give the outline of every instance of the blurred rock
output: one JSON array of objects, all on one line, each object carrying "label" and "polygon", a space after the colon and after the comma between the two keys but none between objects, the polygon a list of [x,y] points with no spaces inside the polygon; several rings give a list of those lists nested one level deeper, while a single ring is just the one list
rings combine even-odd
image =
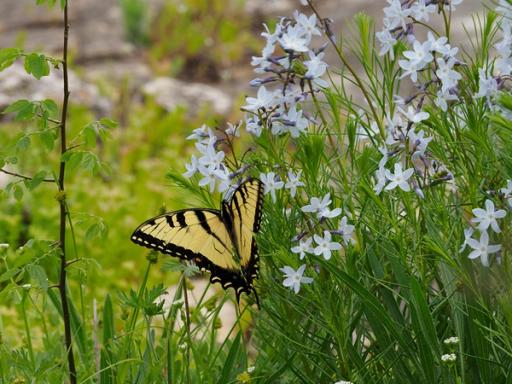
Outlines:
[{"label": "blurred rock", "polygon": [[[70,3],[69,11],[70,25],[70,48],[75,63],[82,63],[95,60],[117,59],[132,55],[134,47],[124,39],[124,26],[121,11],[117,0],[75,0]],[[36,6],[35,0],[0,0],[0,47],[20,46],[29,51],[37,50],[55,54],[61,52],[63,35],[61,8],[57,5],[51,10],[44,6]]]},{"label": "blurred rock", "polygon": [[206,105],[214,112],[221,115],[229,113],[232,106],[232,99],[227,93],[207,84],[186,82],[165,77],[159,77],[144,85],[143,90],[144,94],[154,97],[155,101],[164,108],[170,112],[180,106],[188,107],[189,114],[197,110]]},{"label": "blurred rock", "polygon": [[[14,63],[13,65],[0,73],[0,109],[19,99],[37,100],[52,99],[58,103],[62,102],[63,94],[63,79],[61,70],[51,69],[49,76],[42,77],[39,81],[26,73],[21,63]],[[94,110],[100,115],[108,114],[111,108],[111,102],[106,98],[101,96],[98,89],[95,85],[81,80],[73,71],[69,71],[69,84],[71,92],[70,99],[72,103],[83,105]]]}]

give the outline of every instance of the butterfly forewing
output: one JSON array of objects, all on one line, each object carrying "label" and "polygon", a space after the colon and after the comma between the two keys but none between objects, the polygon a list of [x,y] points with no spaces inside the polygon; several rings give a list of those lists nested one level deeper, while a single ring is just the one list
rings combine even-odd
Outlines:
[{"label": "butterfly forewing", "polygon": [[203,209],[191,209],[169,213],[150,219],[137,228],[132,236],[132,240],[138,244],[165,253],[185,259],[194,261],[199,265],[198,258],[205,258],[222,268],[234,270],[240,269],[238,265],[231,257],[225,257],[232,253],[233,244],[218,211]]}]

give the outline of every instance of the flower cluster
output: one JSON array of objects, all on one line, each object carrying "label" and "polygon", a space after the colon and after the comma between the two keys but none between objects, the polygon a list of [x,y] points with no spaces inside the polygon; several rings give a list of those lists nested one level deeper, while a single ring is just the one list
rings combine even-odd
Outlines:
[{"label": "flower cluster", "polygon": [[[282,17],[272,33],[265,24],[266,31],[261,35],[267,40],[261,56],[253,57],[251,62],[257,74],[267,76],[252,80],[251,85],[259,87],[256,97],[246,97],[246,105],[242,108],[247,112],[246,123],[246,130],[256,136],[260,136],[264,128],[269,129],[273,135],[289,134],[294,139],[307,132],[310,120],[305,116],[300,104],[311,94],[317,91],[317,87],[324,87],[328,85],[321,77],[326,73],[327,65],[323,60],[325,45],[318,49],[309,48],[314,35],[321,35],[321,29],[315,15],[308,16],[295,11],[292,19]],[[276,85],[272,89],[265,85]]]},{"label": "flower cluster", "polygon": [[[320,25],[316,15],[307,16],[295,10],[292,18],[281,18],[272,32],[265,24],[265,32],[261,35],[267,40],[261,56],[253,57],[251,63],[259,77],[251,81],[251,85],[259,87],[256,97],[247,97],[243,110],[247,112],[245,122],[247,131],[258,137],[262,134],[263,130],[267,130],[273,135],[288,135],[292,138],[297,138],[301,135],[307,133],[310,121],[301,105],[309,97],[328,85],[322,78],[329,66],[323,61],[326,45],[316,49],[310,48],[313,36],[320,36],[326,24]],[[326,259],[331,258],[331,252],[343,248],[340,243],[332,241],[332,234],[338,233],[347,244],[353,241],[352,237],[353,227],[344,219],[337,231],[324,230],[322,234],[315,234],[308,238],[300,239],[299,245],[292,248],[292,252],[299,253],[300,259],[304,259],[306,253],[321,255]],[[278,190],[287,189],[291,197],[295,197],[298,188],[305,185],[301,180],[301,173],[289,170],[285,181],[274,172],[262,173],[260,178],[264,185],[264,193],[271,195],[272,200],[276,201]],[[341,215],[341,208],[329,209],[332,200],[328,194],[321,199],[314,197],[310,200],[310,204],[303,207],[302,211],[316,216],[320,222]],[[283,284],[298,294],[301,284],[312,283],[312,278],[303,276],[307,265],[303,264],[296,270],[289,265],[280,269],[284,274]]]},{"label": "flower cluster", "polygon": [[264,193],[266,194],[270,193],[273,201],[276,202],[276,191],[285,188],[289,190],[292,198],[296,195],[298,187],[304,186],[304,183],[300,180],[302,171],[295,173],[290,169],[287,174],[288,178],[286,183],[280,180],[279,176],[276,175],[275,172],[261,173],[260,175],[260,179],[264,185]]},{"label": "flower cluster", "polygon": [[[373,190],[379,195],[383,190],[389,191],[398,187],[406,193],[413,189],[419,197],[424,198],[422,187],[433,183],[453,181],[453,175],[439,161],[435,160],[427,150],[432,138],[425,135],[423,130],[417,130],[416,126],[428,119],[430,114],[410,106],[406,110],[399,106],[395,115],[386,117],[386,144],[379,149],[382,154],[376,173],[376,183]],[[393,171],[385,167],[392,156],[399,160],[395,162]],[[415,174],[418,178],[412,178]]]},{"label": "flower cluster", "polygon": [[489,266],[489,255],[499,252],[501,249],[501,245],[493,245],[489,244],[490,237],[488,230],[491,229],[496,234],[502,233],[497,220],[502,219],[506,216],[506,211],[502,209],[496,210],[493,200],[487,199],[485,202],[485,209],[480,208],[476,208],[472,210],[474,216],[471,220],[472,223],[480,233],[478,241],[473,236],[475,231],[473,227],[467,228],[464,232],[465,238],[460,250],[462,253],[468,245],[472,250],[468,256],[471,259],[475,259],[480,258],[481,262],[483,266]]},{"label": "flower cluster", "polygon": [[491,72],[491,67],[485,67],[479,68],[479,89],[475,97],[478,98],[485,98],[489,106],[499,108],[492,103],[494,98],[503,85],[505,79],[512,74],[512,6],[507,0],[499,0],[499,4],[495,11],[503,17],[501,21],[502,39],[495,45],[497,56],[492,67],[497,74],[495,77]]},{"label": "flower cluster", "polygon": [[454,69],[459,63],[456,57],[458,51],[458,47],[451,47],[446,36],[435,37],[432,32],[428,32],[428,40],[421,42],[415,38],[413,24],[419,22],[429,22],[430,16],[446,6],[449,11],[454,11],[456,5],[460,4],[464,0],[438,1],[431,1],[421,0],[410,2],[402,2],[398,0],[387,0],[388,6],[384,8],[385,16],[383,20],[384,29],[375,35],[381,44],[380,56],[389,53],[394,60],[394,47],[400,39],[406,39],[412,43],[412,50],[405,51],[402,55],[406,58],[399,61],[399,66],[403,69],[402,77],[409,76],[414,83],[418,83],[418,72],[423,71],[430,65],[434,64],[436,78],[430,81],[442,85],[437,92],[436,104],[445,111],[447,110],[447,101],[458,100],[456,87],[462,76]]},{"label": "flower cluster", "polygon": [[[299,243],[292,247],[291,251],[299,256],[300,260],[304,260],[307,254],[318,256],[322,256],[325,260],[330,260],[332,256],[332,251],[339,251],[345,247],[355,243],[354,231],[355,226],[348,223],[348,216],[343,216],[339,222],[338,228],[334,230],[323,228],[321,234],[304,232],[298,235],[296,239]],[[337,208],[331,209],[332,200],[329,193],[321,197],[312,197],[307,205],[302,207],[301,211],[305,213],[314,216],[310,219],[316,218],[321,226],[326,220],[338,217],[342,214],[342,208]],[[297,279],[297,284],[304,283],[311,283],[312,279],[308,278],[307,281]],[[333,240],[333,235],[341,236],[341,242]],[[286,279],[283,285],[289,286]],[[303,273],[306,264],[301,267]],[[298,288],[294,291],[298,292]]]},{"label": "flower cluster", "polygon": [[456,361],[457,357],[455,353],[454,353],[457,349],[457,347],[460,341],[458,337],[454,336],[444,339],[443,343],[449,350],[450,353],[442,354],[441,359],[442,363],[449,365],[450,365]]},{"label": "flower cluster", "polygon": [[453,346],[458,344],[459,342],[459,338],[455,336],[453,336],[444,340],[443,343],[448,346]]},{"label": "flower cluster", "polygon": [[441,357],[441,361],[446,364],[450,364],[455,362],[456,360],[456,354],[452,353],[450,354],[443,354]]},{"label": "flower cluster", "polygon": [[[425,132],[417,127],[430,118],[430,114],[422,110],[426,98],[432,94],[436,95],[434,102],[442,111],[448,110],[448,102],[458,100],[458,84],[462,77],[455,67],[461,65],[457,58],[458,48],[450,45],[446,36],[435,36],[430,30],[425,41],[418,40],[414,34],[414,24],[420,22],[429,22],[431,15],[446,8],[451,11],[463,0],[441,1],[429,1],[423,0],[404,2],[397,0],[387,0],[388,6],[384,8],[384,29],[375,35],[381,45],[380,55],[390,54],[391,59],[395,58],[395,47],[399,40],[410,43],[411,48],[402,52],[403,58],[397,61],[401,71],[401,78],[408,77],[412,80],[418,90],[416,94],[405,100],[398,95],[394,95],[394,104],[388,108],[385,121],[385,145],[380,150],[383,155],[376,173],[375,193],[379,194],[384,190],[391,190],[397,187],[407,192],[413,189],[418,196],[423,198],[423,187],[442,181],[451,182],[454,176],[426,150],[431,138],[425,136]],[[386,165],[391,157],[395,157],[394,171],[387,169]],[[430,74],[422,77],[423,81],[419,77],[424,71]]]},{"label": "flower cluster", "polygon": [[[239,136],[239,128],[244,124],[247,132],[259,137],[264,129],[268,129],[273,135],[283,135],[288,134],[294,139],[307,132],[311,120],[305,114],[300,103],[319,90],[318,87],[324,87],[328,85],[321,77],[326,73],[327,65],[323,60],[325,45],[317,49],[310,48],[313,36],[320,35],[322,29],[315,15],[307,16],[296,11],[292,18],[281,18],[273,32],[264,24],[266,31],[261,35],[267,40],[261,56],[252,58],[251,64],[255,67],[255,72],[263,77],[251,81],[250,85],[259,87],[256,97],[246,97],[246,105],[242,108],[247,114],[244,121],[236,125],[230,125],[222,132],[227,138]],[[203,125],[187,138],[196,140],[196,149],[200,152],[200,156],[193,155],[190,163],[186,165],[185,177],[190,178],[197,173],[200,175],[199,186],[209,186],[210,192],[216,191],[223,192],[230,187],[232,179],[244,172],[247,167],[242,165],[240,169],[230,169],[224,160],[226,155],[224,151],[218,149],[219,144],[227,141],[219,138],[213,130]],[[276,198],[276,191],[283,188],[289,189],[291,196],[295,196],[297,188],[303,185],[300,179],[300,171],[297,175],[290,171],[285,185],[273,172],[260,175],[265,187],[265,193],[270,193],[274,202]]]},{"label": "flower cluster", "polygon": [[[195,129],[192,134],[187,137],[188,140],[196,140],[196,148],[201,155],[198,159],[194,154],[191,158],[191,163],[186,164],[186,171],[183,175],[189,179],[198,172],[202,177],[199,182],[199,186],[209,186],[209,192],[214,192],[216,188],[220,193],[226,190],[230,187],[231,174],[228,168],[224,162],[225,152],[221,150],[217,150],[217,145],[222,141],[218,138],[213,130],[205,125]],[[231,124],[226,131],[226,135],[235,135],[237,131]]]}]

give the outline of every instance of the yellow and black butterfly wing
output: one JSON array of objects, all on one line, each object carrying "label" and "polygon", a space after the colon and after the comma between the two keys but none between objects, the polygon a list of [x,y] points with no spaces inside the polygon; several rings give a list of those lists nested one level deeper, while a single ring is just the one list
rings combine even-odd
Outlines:
[{"label": "yellow and black butterfly wing", "polygon": [[252,285],[253,279],[258,275],[258,254],[254,235],[259,230],[262,212],[263,196],[263,190],[261,182],[257,179],[248,179],[237,187],[229,199],[222,202],[221,211],[210,209],[188,209],[167,213],[151,219],[140,225],[132,235],[132,241],[142,246],[156,250],[162,253],[193,261],[198,267],[211,273],[211,283],[220,282],[224,289],[231,287],[235,289],[237,301],[242,292],[249,293],[254,290]]},{"label": "yellow and black butterfly wing", "polygon": [[253,178],[245,181],[236,189],[228,202],[224,202],[224,206],[228,205],[231,218],[231,222],[234,242],[240,259],[240,264],[242,272],[247,283],[246,286],[241,287],[237,295],[244,291],[248,293],[252,290],[252,280],[258,276],[259,260],[256,242],[253,235],[259,231],[262,214],[263,198],[263,187],[260,180]]},{"label": "yellow and black butterfly wing", "polygon": [[234,246],[230,235],[222,219],[219,211],[207,209],[187,209],[164,214],[151,219],[140,225],[133,233],[131,239],[135,243],[158,251],[162,253],[193,261],[198,267],[211,273],[210,279],[213,283],[220,282],[224,289],[233,286],[236,290],[240,287],[245,287],[245,281],[241,275],[239,263],[233,257]]}]

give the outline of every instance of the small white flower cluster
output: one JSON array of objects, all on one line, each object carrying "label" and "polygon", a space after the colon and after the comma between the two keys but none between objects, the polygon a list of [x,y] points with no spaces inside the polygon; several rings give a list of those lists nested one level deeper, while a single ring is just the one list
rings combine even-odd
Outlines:
[{"label": "small white flower cluster", "polygon": [[[338,251],[350,244],[355,244],[354,230],[355,226],[348,223],[348,217],[343,215],[336,230],[330,230],[324,229],[322,235],[314,234],[308,237],[306,232],[297,236],[299,243],[291,248],[292,252],[299,255],[300,260],[303,260],[307,254],[318,256],[322,256],[325,260],[329,260],[332,256],[332,251]],[[337,208],[331,209],[332,200],[329,192],[321,198],[317,197],[312,197],[309,203],[301,208],[302,212],[311,214],[316,216],[320,224],[324,222],[328,219],[336,218],[342,214],[342,208]],[[290,276],[287,274],[283,283],[285,286],[291,286],[298,293],[301,283],[311,283],[313,279],[301,280],[296,278],[294,286],[290,285]],[[343,242],[333,241],[332,234],[341,236]],[[303,274],[306,264],[303,264],[296,273],[300,270]],[[291,267],[286,266],[287,271],[291,273]]]},{"label": "small white flower cluster", "polygon": [[441,357],[441,361],[444,363],[448,364],[452,363],[456,361],[456,354],[452,353],[448,354],[443,354]]},{"label": "small white flower cluster", "polygon": [[[415,129],[416,125],[429,118],[429,114],[410,106],[405,110],[398,107],[398,113],[386,118],[386,137],[385,146],[381,147],[380,151],[383,156],[380,161],[375,175],[377,181],[373,189],[378,195],[384,190],[389,191],[397,187],[408,193],[412,188],[419,197],[424,198],[422,188],[423,184],[453,180],[453,175],[429,154],[427,148],[432,139],[431,137],[426,137],[424,131]],[[385,167],[391,156],[400,159],[394,165],[394,173]],[[413,165],[404,170],[402,163]],[[421,177],[417,179],[412,177],[415,173]]]},{"label": "small white flower cluster", "polygon": [[[264,25],[266,31],[261,35],[267,40],[261,56],[252,58],[252,63],[257,74],[269,74],[264,78],[257,78],[251,81],[251,85],[259,87],[256,97],[246,97],[246,104],[242,109],[248,112],[245,123],[247,131],[256,136],[260,136],[264,128],[268,128],[274,135],[290,134],[293,139],[307,132],[309,121],[304,115],[299,103],[307,98],[308,94],[316,91],[318,87],[326,87],[327,83],[321,78],[326,73],[327,65],[323,60],[325,46],[315,50],[309,47],[313,36],[322,34],[315,15],[307,16],[295,10],[293,19],[281,18],[274,31],[270,32],[268,26]],[[278,84],[274,89],[267,89],[265,84]]]},{"label": "small white flower cluster", "polygon": [[[415,38],[413,24],[419,22],[429,22],[431,14],[436,13],[440,6],[453,10],[463,0],[442,2],[421,0],[404,2],[399,0],[387,0],[388,6],[384,8],[384,29],[375,35],[381,44],[380,55],[388,54],[394,60],[394,47],[400,39],[407,39],[412,45],[412,49],[403,52],[404,59],[397,60],[402,72],[401,78],[409,76],[414,83],[419,83],[418,73],[432,68],[432,78],[422,84],[417,84],[419,93],[405,102],[398,94],[394,96],[395,108],[388,108],[385,125],[386,131],[386,145],[380,148],[382,155],[376,175],[375,193],[379,194],[384,190],[391,190],[398,187],[407,193],[412,188],[419,197],[424,198],[422,187],[429,184],[453,181],[453,175],[427,152],[427,147],[432,138],[426,137],[424,130],[417,130],[416,126],[429,118],[430,114],[421,110],[428,93],[427,89],[433,85],[439,86],[433,94],[437,94],[435,104],[445,112],[448,107],[448,101],[458,100],[457,89],[461,74],[454,69],[459,63],[457,59],[458,48],[451,47],[446,36],[435,37],[429,30],[427,40],[422,42]],[[391,155],[399,159],[394,165],[394,173],[385,167]],[[411,102],[419,97],[419,101],[414,107]],[[420,177],[412,178],[415,173]]]},{"label": "small white flower cluster", "polygon": [[506,0],[499,0],[499,4],[495,11],[502,16],[501,24],[501,28],[503,36],[502,40],[495,44],[496,51],[498,55],[493,65],[494,70],[500,75],[494,77],[490,68],[479,68],[479,88],[478,93],[474,96],[477,98],[486,98],[488,105],[494,106],[492,102],[499,90],[504,78],[512,75],[512,5]]},{"label": "small white flower cluster", "polygon": [[403,71],[401,78],[409,76],[414,83],[418,83],[418,72],[425,70],[429,65],[434,64],[437,78],[428,82],[442,85],[437,92],[436,104],[443,110],[447,110],[448,101],[457,100],[457,85],[462,76],[453,68],[459,63],[456,57],[459,48],[449,46],[447,37],[441,36],[437,38],[429,30],[427,41],[421,42],[413,35],[413,24],[419,22],[428,23],[431,15],[438,11],[440,5],[447,8],[451,11],[455,10],[455,6],[459,4],[464,0],[454,0],[441,2],[421,0],[406,2],[398,0],[387,0],[388,6],[384,8],[384,29],[376,34],[381,46],[380,55],[388,54],[394,59],[394,48],[400,38],[405,38],[412,43],[412,50],[403,51],[404,59],[399,60],[399,65]]},{"label": "small white flower cluster", "polygon": [[[198,159],[195,155],[192,155],[190,164],[186,164],[186,171],[183,176],[190,178],[198,172],[202,177],[199,182],[199,186],[209,186],[210,193],[214,192],[216,188],[220,192],[224,192],[230,187],[231,181],[231,174],[228,168],[224,163],[225,153],[221,150],[217,150],[217,145],[220,141],[213,130],[205,125],[195,129],[192,134],[187,137],[188,140],[196,140],[195,146],[201,155]],[[224,134],[235,136],[237,133],[237,126],[229,125]]]},{"label": "small white flower cluster", "polygon": [[[330,260],[332,251],[340,250],[345,246],[355,243],[354,234],[354,226],[347,223],[349,217],[343,216],[339,223],[338,229],[334,230],[323,230],[323,236],[315,234],[308,238],[305,234],[299,235],[299,244],[291,248],[292,252],[298,254],[301,260],[305,258],[306,254],[313,254],[317,256],[321,256],[326,260]],[[329,192],[322,198],[312,197],[309,204],[301,208],[302,212],[315,214],[320,223],[324,222],[327,219],[331,219],[340,216],[342,212],[341,208],[335,208],[331,210],[329,207],[332,202]],[[342,237],[343,243],[332,241],[332,234],[338,235]],[[312,245],[314,239],[315,246]]]},{"label": "small white flower cluster", "polygon": [[270,193],[274,203],[276,200],[276,191],[285,188],[289,190],[292,198],[296,195],[298,187],[304,186],[304,183],[300,180],[302,172],[303,171],[299,171],[295,174],[292,170],[289,170],[287,175],[288,177],[286,184],[273,172],[263,173],[260,174],[260,179],[264,186],[264,194]]},{"label": "small white flower cluster", "polygon": [[479,241],[473,238],[474,230],[472,227],[468,228],[464,231],[465,238],[460,250],[461,253],[466,249],[466,245],[473,249],[468,256],[471,259],[481,258],[480,259],[483,266],[489,266],[489,255],[497,252],[501,250],[501,245],[490,245],[488,229],[491,228],[495,234],[502,233],[497,220],[502,219],[506,216],[506,211],[502,209],[496,210],[493,200],[487,199],[485,202],[485,209],[477,208],[472,210],[474,217],[470,220],[476,227],[480,233]]},{"label": "small white flower cluster", "polygon": [[453,336],[448,338],[443,341],[444,344],[450,346],[457,345],[459,342],[459,338],[455,336]]}]

